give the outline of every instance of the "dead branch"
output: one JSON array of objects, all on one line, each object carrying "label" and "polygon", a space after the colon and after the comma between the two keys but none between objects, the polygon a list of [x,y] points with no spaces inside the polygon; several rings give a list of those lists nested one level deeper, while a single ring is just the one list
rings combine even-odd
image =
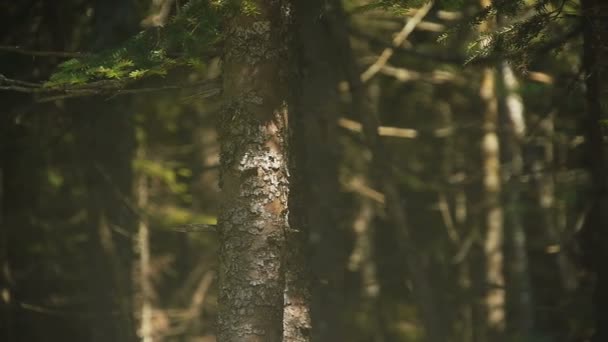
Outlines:
[{"label": "dead branch", "polygon": [[77,52],[59,51],[55,51],[35,50],[23,48],[19,46],[0,46],[0,52],[7,52],[25,55],[31,56],[42,57],[49,57],[70,58],[83,57],[88,55],[87,53]]},{"label": "dead branch", "polygon": [[397,47],[402,46],[405,41],[430,10],[434,3],[434,1],[430,1],[419,9],[411,19],[407,21],[403,28],[394,38],[392,42],[392,47],[386,48],[378,58],[376,62],[369,67],[366,71],[361,74],[361,78],[362,82],[366,82],[379,72],[392,56],[394,53],[393,47]]},{"label": "dead branch", "polygon": [[[378,134],[381,136],[395,137],[402,138],[413,138],[417,137],[418,133],[416,130],[412,129],[395,127],[385,126],[379,126],[378,129]],[[363,129],[361,123],[345,118],[340,118],[338,121],[338,125],[344,128],[354,132],[360,133]]]}]

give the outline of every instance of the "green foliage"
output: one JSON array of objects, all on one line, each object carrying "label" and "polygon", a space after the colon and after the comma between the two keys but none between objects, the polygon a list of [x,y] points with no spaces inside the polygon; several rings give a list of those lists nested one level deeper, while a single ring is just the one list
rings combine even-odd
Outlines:
[{"label": "green foliage", "polygon": [[63,185],[65,181],[63,176],[61,173],[54,169],[50,169],[48,170],[47,171],[47,179],[49,184],[54,188],[59,188]]},{"label": "green foliage", "polygon": [[469,53],[469,57],[465,63],[466,64],[478,59],[499,56],[512,59],[523,64],[530,49],[545,42],[547,37],[544,31],[551,19],[549,14],[541,12],[527,19],[507,26],[495,31],[480,35],[478,39],[471,43],[468,48]]},{"label": "green foliage", "polygon": [[[531,6],[524,1],[494,0],[492,5],[482,9],[474,16],[449,30],[438,38],[438,42],[444,42],[452,36],[456,36],[456,32],[475,28],[485,22],[497,22],[498,29],[482,33],[468,45],[468,57],[465,64],[487,60],[493,60],[498,58],[507,59],[520,68],[525,69],[534,51],[557,50],[560,44],[550,44],[549,39],[554,35],[552,24],[561,19],[564,2],[557,6],[549,0],[537,0]],[[526,11],[532,12],[532,15],[527,15]],[[525,17],[519,21],[517,17]]]},{"label": "green foliage", "polygon": [[172,168],[167,167],[159,162],[145,159],[139,159],[134,162],[135,169],[152,178],[161,180],[170,189],[172,193],[179,194],[186,193],[188,188],[186,184],[179,182],[178,175],[191,174],[191,171],[183,168],[177,170],[177,171]]},{"label": "green foliage", "polygon": [[[430,0],[376,0],[357,8],[357,10],[382,9],[387,10],[399,10],[404,11],[413,8],[418,8]],[[469,2],[462,0],[436,0],[437,7],[446,10],[462,10]],[[513,3],[520,3],[523,1],[510,1]],[[509,1],[505,2],[509,4]]]},{"label": "green foliage", "polygon": [[129,40],[122,46],[93,55],[77,59],[73,59],[61,64],[46,84],[47,87],[63,87],[84,84],[100,80],[131,81],[139,79],[145,76],[164,75],[171,69],[177,66],[197,67],[204,63],[203,57],[222,39],[221,26],[225,17],[234,11],[233,2],[219,1],[193,0],[184,5],[176,16],[163,28],[152,28],[141,32]]},{"label": "green foliage", "polygon": [[259,9],[256,3],[250,0],[243,0],[241,4],[241,12],[247,15],[255,15],[260,13]]},{"label": "green foliage", "polygon": [[186,209],[175,206],[167,205],[168,206],[159,207],[157,212],[152,214],[155,220],[159,222],[162,227],[172,227],[179,225],[195,222],[202,224],[206,224],[213,225],[217,224],[217,217],[213,215],[203,214],[198,214]]},{"label": "green foliage", "polygon": [[[499,13],[503,16],[514,16],[521,10],[525,3],[523,0],[499,0],[497,1],[493,1],[491,5],[481,9],[474,15],[466,20],[457,25],[454,26],[445,33],[440,36],[438,40],[441,42],[446,40],[457,32],[474,28],[489,20],[494,20]],[[464,2],[456,0],[446,0],[440,2],[441,7],[445,9],[462,9]],[[543,4],[545,0],[540,0]]]}]

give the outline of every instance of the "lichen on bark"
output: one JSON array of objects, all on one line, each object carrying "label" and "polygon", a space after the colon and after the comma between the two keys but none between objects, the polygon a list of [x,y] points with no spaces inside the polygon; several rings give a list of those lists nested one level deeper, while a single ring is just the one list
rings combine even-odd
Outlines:
[{"label": "lichen on bark", "polygon": [[286,232],[288,228],[287,211],[288,189],[286,136],[287,100],[285,83],[282,76],[286,62],[281,57],[284,52],[282,30],[275,28],[283,22],[275,2],[256,1],[260,11],[254,15],[238,15],[230,21],[224,61],[224,105],[219,125],[221,152],[221,185],[224,197],[218,224],[220,241],[218,341],[260,341],[268,342],[281,341],[282,331],[284,276],[283,265]]}]

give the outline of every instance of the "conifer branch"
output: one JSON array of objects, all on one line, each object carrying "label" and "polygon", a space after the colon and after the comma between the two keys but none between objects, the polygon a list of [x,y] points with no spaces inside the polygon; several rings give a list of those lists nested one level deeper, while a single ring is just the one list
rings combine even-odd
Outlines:
[{"label": "conifer branch", "polygon": [[125,88],[130,82],[119,80],[102,80],[80,85],[71,85],[51,87],[46,87],[42,84],[23,81],[12,79],[0,74],[0,90],[8,90],[25,93],[36,94],[43,94],[48,96],[37,99],[37,102],[45,102],[76,97],[96,95],[106,95],[112,97],[121,95],[145,93],[172,90],[177,90],[200,87],[204,97],[209,97],[217,95],[221,92],[221,83],[216,79],[180,85],[171,85],[156,87],[134,88]]}]

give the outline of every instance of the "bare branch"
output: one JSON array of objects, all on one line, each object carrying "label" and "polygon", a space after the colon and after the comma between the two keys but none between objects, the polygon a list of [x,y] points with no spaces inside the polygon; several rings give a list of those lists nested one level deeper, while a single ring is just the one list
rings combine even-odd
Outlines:
[{"label": "bare branch", "polygon": [[398,47],[402,45],[417,26],[432,8],[434,1],[430,1],[419,9],[413,17],[405,24],[403,28],[394,38],[392,42],[392,47],[386,48],[378,58],[376,62],[369,67],[366,71],[361,74],[361,81],[366,82],[379,72],[392,56],[394,53],[393,47]]},{"label": "bare branch", "polygon": [[80,52],[56,51],[52,51],[36,50],[28,49],[17,46],[0,46],[0,52],[7,52],[25,55],[31,56],[44,57],[74,58],[79,57],[87,56],[89,54]]},{"label": "bare branch", "polygon": [[346,184],[344,184],[345,188],[349,191],[355,192],[380,204],[383,205],[385,204],[385,198],[384,194],[375,189],[371,188],[361,177],[356,177],[352,179]]},{"label": "bare branch", "polygon": [[429,73],[423,73],[416,71],[392,66],[387,64],[381,68],[381,73],[393,77],[400,82],[419,81],[417,80],[427,81],[434,84],[443,84],[449,82],[453,82],[457,84],[461,84],[464,83],[464,79],[452,72],[441,70],[435,70]]},{"label": "bare branch", "polygon": [[193,232],[197,233],[204,232],[213,232],[213,233],[217,232],[217,227],[216,225],[208,224],[191,223],[182,225],[174,227],[171,228],[177,232],[189,233]]},{"label": "bare branch", "polygon": [[[460,56],[456,56],[452,53],[443,53],[445,54],[421,51],[420,51],[410,47],[401,46],[397,47],[392,47],[395,53],[406,54],[416,58],[440,62],[460,65],[464,64],[465,58]],[[385,40],[379,39],[373,35],[363,31],[350,27],[350,33],[355,37],[364,40],[370,44],[379,47],[384,48],[391,45],[390,42],[386,42]]]},{"label": "bare branch", "polygon": [[[383,136],[395,137],[402,138],[415,138],[418,134],[416,130],[412,129],[395,127],[385,126],[379,126],[378,129],[378,135]],[[338,121],[338,125],[344,128],[358,133],[362,132],[363,128],[361,123],[345,118],[340,118]]]}]

